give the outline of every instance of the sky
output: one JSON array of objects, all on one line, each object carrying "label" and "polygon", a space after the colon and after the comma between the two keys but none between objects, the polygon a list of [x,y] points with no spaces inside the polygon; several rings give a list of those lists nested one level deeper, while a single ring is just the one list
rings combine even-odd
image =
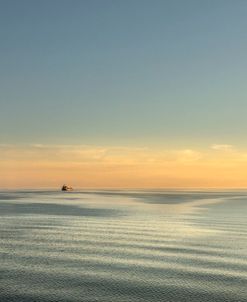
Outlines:
[{"label": "sky", "polygon": [[247,108],[246,96],[247,62],[247,1],[243,0],[169,0],[73,0],[33,1],[0,0],[0,187],[55,187],[64,182],[81,187],[247,187],[247,145],[245,139],[247,128],[246,118]]}]

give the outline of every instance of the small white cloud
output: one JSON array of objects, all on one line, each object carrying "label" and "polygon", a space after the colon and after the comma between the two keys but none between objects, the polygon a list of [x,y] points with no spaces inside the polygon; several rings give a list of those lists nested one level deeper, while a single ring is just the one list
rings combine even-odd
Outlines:
[{"label": "small white cloud", "polygon": [[35,148],[45,148],[46,146],[42,144],[31,144],[30,147]]},{"label": "small white cloud", "polygon": [[218,151],[222,151],[226,152],[234,150],[233,149],[233,145],[227,144],[214,144],[210,147],[213,149]]}]

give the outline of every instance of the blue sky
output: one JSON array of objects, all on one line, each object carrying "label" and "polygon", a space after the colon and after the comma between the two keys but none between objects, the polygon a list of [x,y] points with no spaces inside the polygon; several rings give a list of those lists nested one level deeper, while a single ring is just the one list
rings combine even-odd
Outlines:
[{"label": "blue sky", "polygon": [[79,1],[0,1],[0,143],[88,144],[131,145],[149,146],[158,145],[173,146],[177,145],[202,146],[215,143],[227,143],[245,146],[247,104],[246,99],[247,57],[247,1],[242,0],[230,1],[226,0],[188,1],[105,0]]}]

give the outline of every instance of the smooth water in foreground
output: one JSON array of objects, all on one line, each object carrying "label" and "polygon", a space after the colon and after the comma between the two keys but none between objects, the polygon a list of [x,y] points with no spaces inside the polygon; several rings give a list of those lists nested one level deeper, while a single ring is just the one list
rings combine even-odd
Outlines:
[{"label": "smooth water in foreground", "polygon": [[215,192],[203,191],[109,191],[94,191],[57,192],[53,191],[1,191],[0,199],[0,301],[22,302],[47,301],[51,302],[90,301],[121,302],[130,301],[175,302],[234,301],[238,302],[247,301],[247,192],[242,191]]}]

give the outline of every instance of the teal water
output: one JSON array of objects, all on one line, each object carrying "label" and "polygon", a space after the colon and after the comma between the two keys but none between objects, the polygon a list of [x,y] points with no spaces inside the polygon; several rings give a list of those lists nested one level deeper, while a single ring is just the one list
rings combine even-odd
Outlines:
[{"label": "teal water", "polygon": [[247,302],[247,192],[241,191],[213,192],[205,191],[103,191],[81,191],[67,192],[45,191],[1,191],[0,199],[0,301],[22,302],[45,301],[86,301],[124,302],[130,301],[205,302],[214,301]]}]

